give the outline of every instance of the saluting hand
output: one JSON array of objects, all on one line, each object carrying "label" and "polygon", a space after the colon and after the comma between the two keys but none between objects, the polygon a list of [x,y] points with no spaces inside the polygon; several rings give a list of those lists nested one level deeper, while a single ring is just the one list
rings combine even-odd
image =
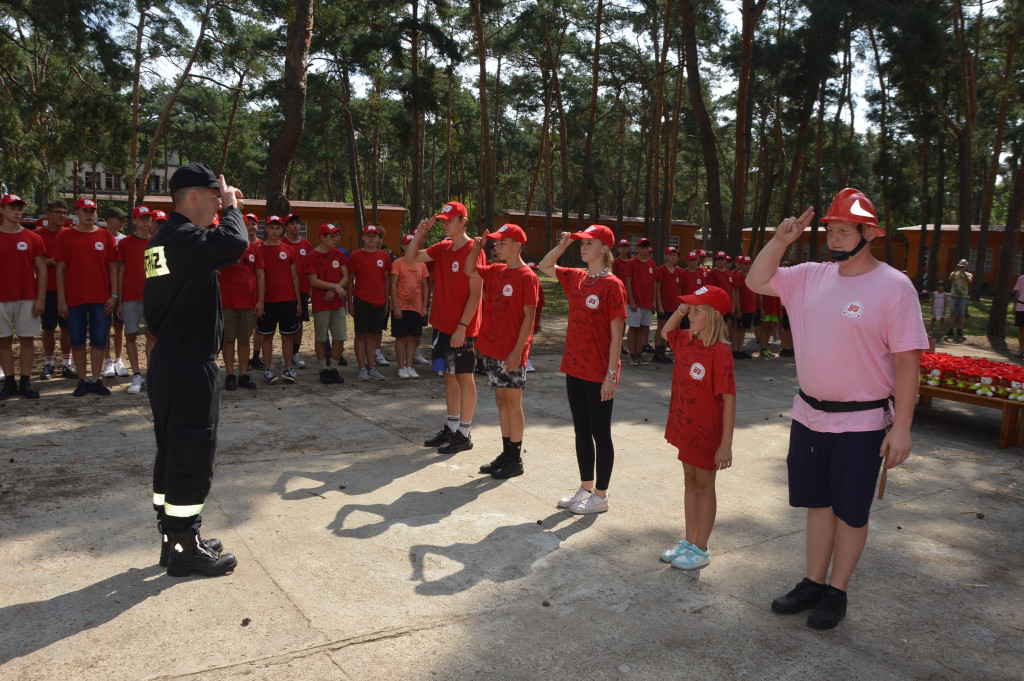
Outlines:
[{"label": "saluting hand", "polygon": [[774,239],[778,240],[783,244],[787,246],[797,241],[804,230],[808,227],[812,220],[814,215],[814,209],[809,207],[804,212],[799,218],[789,217],[783,220],[776,229]]},{"label": "saluting hand", "polygon": [[563,231],[560,236],[559,247],[566,248],[570,245],[571,241],[571,233]]},{"label": "saluting hand", "polygon": [[240,208],[242,204],[243,193],[238,189],[227,184],[224,176],[222,173],[219,177],[221,200],[224,207],[233,207]]}]

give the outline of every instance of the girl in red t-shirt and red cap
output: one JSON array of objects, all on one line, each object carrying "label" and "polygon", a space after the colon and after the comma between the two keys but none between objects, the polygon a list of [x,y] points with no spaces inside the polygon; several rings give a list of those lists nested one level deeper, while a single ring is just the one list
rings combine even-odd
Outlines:
[{"label": "girl in red t-shirt and red cap", "polygon": [[[676,356],[665,439],[677,447],[684,471],[684,499],[685,537],[661,555],[661,561],[670,562],[673,568],[686,570],[702,568],[711,562],[708,542],[716,516],[715,480],[717,471],[729,468],[732,463],[731,445],[735,420],[735,386],[729,328],[723,317],[733,310],[733,298],[719,287],[708,285],[678,299],[680,305],[661,331]],[[684,315],[689,316],[690,330],[678,330]]]},{"label": "girl in red t-shirt and red cap", "polygon": [[[608,510],[607,492],[614,460],[614,451],[611,438],[611,413],[620,369],[619,352],[626,313],[626,292],[622,281],[611,273],[614,234],[607,226],[594,225],[581,232],[563,232],[559,244],[544,257],[537,267],[549,276],[556,277],[568,297],[569,309],[565,348],[560,371],[566,374],[566,388],[575,430],[577,459],[582,483],[575,493],[558,501],[558,506],[577,514],[601,513]],[[586,269],[557,267],[556,262],[572,241],[581,241],[581,258],[587,265]]]}]

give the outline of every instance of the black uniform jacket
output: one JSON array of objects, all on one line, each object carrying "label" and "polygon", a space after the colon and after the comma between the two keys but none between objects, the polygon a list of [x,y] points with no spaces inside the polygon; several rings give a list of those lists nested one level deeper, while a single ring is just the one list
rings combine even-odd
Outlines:
[{"label": "black uniform jacket", "polygon": [[248,245],[247,233],[241,213],[232,206],[224,210],[218,227],[210,229],[193,224],[182,213],[170,212],[168,219],[151,239],[145,253],[146,280],[143,294],[144,312],[147,327],[157,338],[162,350],[174,349],[194,355],[216,356],[222,346],[224,329],[217,269],[236,263]]}]

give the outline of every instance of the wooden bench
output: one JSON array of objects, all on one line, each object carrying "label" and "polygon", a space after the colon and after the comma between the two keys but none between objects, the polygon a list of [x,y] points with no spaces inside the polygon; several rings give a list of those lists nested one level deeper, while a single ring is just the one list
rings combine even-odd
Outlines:
[{"label": "wooden bench", "polygon": [[922,383],[919,387],[919,404],[924,405],[930,404],[933,398],[939,398],[974,405],[998,409],[1002,410],[1002,421],[999,439],[999,448],[1024,445],[1024,419],[1021,414],[1024,410],[1024,403],[995,397],[980,396],[972,392],[963,392],[942,387],[930,386]]}]

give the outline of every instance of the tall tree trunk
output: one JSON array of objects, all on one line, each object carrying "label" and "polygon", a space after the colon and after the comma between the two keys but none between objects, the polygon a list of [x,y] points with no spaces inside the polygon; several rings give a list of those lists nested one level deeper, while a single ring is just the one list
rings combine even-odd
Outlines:
[{"label": "tall tree trunk", "polygon": [[976,58],[969,50],[966,21],[962,0],[957,0],[954,18],[954,35],[960,52],[961,80],[961,109],[963,113],[962,125],[957,126],[947,118],[947,122],[958,135],[959,194],[958,207],[959,230],[957,244],[957,258],[965,258],[969,255],[972,220],[973,162],[973,140],[977,111],[977,87]]},{"label": "tall tree trunk", "polygon": [[341,66],[343,93],[343,116],[346,124],[349,152],[349,170],[352,193],[355,224],[360,232],[365,225],[365,206],[363,201],[360,182],[359,157],[355,126],[351,110],[351,87],[348,62],[344,61]]},{"label": "tall tree trunk", "polygon": [[579,195],[579,206],[577,218],[577,230],[583,230],[584,218],[590,183],[591,166],[594,138],[597,116],[597,106],[599,79],[601,35],[604,4],[604,0],[597,0],[595,23],[595,38],[592,64],[591,87],[591,96],[585,142],[584,159],[581,177],[581,187]]},{"label": "tall tree trunk", "polygon": [[294,0],[295,15],[288,31],[289,38],[285,55],[284,84],[285,89],[283,102],[284,122],[281,129],[269,145],[267,168],[267,200],[266,207],[268,214],[286,214],[291,207],[285,192],[285,183],[291,161],[301,139],[304,125],[308,60],[313,24],[313,0]]},{"label": "tall tree trunk", "polygon": [[683,48],[685,53],[689,99],[699,131],[705,169],[707,176],[707,200],[713,247],[717,249],[725,241],[726,231],[723,215],[719,170],[714,129],[703,96],[702,78],[699,69],[694,9],[691,0],[679,0],[682,19]]},{"label": "tall tree trunk", "polygon": [[481,229],[492,231],[495,203],[495,179],[493,175],[493,168],[488,107],[486,75],[486,49],[481,0],[472,0],[472,5],[477,43],[477,53],[479,65],[479,98],[481,110],[480,123],[481,146],[482,150],[480,175],[483,179],[482,196],[482,218],[477,233],[482,233]]},{"label": "tall tree trunk", "polygon": [[920,197],[921,211],[921,231],[918,245],[916,286],[920,290],[926,286],[927,278],[925,272],[925,256],[927,244],[926,240],[928,223],[930,212],[929,181],[929,147],[931,143],[931,137],[927,135],[922,139],[920,164],[921,172],[921,193]]},{"label": "tall tree trunk", "polygon": [[997,276],[988,320],[987,335],[993,347],[1002,349],[1006,347],[1005,335],[1006,311],[1009,300],[1011,270],[1024,210],[1024,164],[1018,155],[1009,160],[1012,179],[1012,187],[1003,242],[1001,248],[1000,263],[997,269]]},{"label": "tall tree trunk", "polygon": [[564,104],[561,92],[559,71],[561,50],[564,32],[560,38],[557,52],[552,46],[546,21],[543,28],[547,53],[552,70],[552,76],[556,102],[556,111],[558,115],[560,152],[562,220],[561,230],[570,230],[570,209],[571,201],[569,195],[570,188],[568,166],[568,135]]},{"label": "tall tree trunk", "polygon": [[[891,265],[893,256],[889,193],[893,183],[894,170],[890,146],[890,138],[888,126],[888,90],[883,71],[874,30],[870,20],[867,24],[868,33],[875,60],[876,72],[880,89],[880,137],[881,137],[879,165],[882,182],[881,190],[884,221],[884,227],[887,264]],[[901,263],[899,269],[904,269],[905,265]]]},{"label": "tall tree trunk", "polygon": [[938,282],[945,279],[946,272],[939,272],[939,257],[941,242],[941,230],[945,207],[946,146],[947,135],[940,131],[938,142],[938,156],[936,178],[936,187],[934,209],[934,228],[931,242],[929,246],[929,268],[927,291],[934,291]]},{"label": "tall tree trunk", "polygon": [[[545,98],[544,112],[541,130],[541,137],[539,145],[540,149],[538,155],[537,162],[528,193],[522,225],[524,229],[527,227],[535,191],[542,169],[544,160],[546,156],[546,149],[548,141],[548,130],[550,115],[550,111],[554,88],[550,78],[545,78],[548,82],[547,92]],[[542,73],[546,76],[548,72],[546,68],[542,68]]]},{"label": "tall tree trunk", "polygon": [[226,130],[221,162],[219,168],[219,172],[223,173],[227,163],[227,159],[230,147],[230,143],[234,124],[239,104],[243,90],[244,81],[247,74],[244,70],[240,75],[234,98],[233,103]]},{"label": "tall tree trunk", "polygon": [[768,0],[742,0],[741,49],[738,81],[736,95],[737,100],[736,107],[734,173],[733,200],[727,243],[730,252],[738,252],[741,245],[741,233],[746,200],[747,178],[749,167],[749,134],[748,119],[749,99],[752,82],[752,47],[756,27]]},{"label": "tall tree trunk", "polygon": [[[820,210],[821,202],[821,194],[822,170],[825,132],[824,118],[826,91],[826,87],[822,87],[818,104],[818,112],[817,116],[813,188],[810,203]],[[821,260],[819,253],[819,225],[816,220],[811,226],[810,239],[810,245],[811,261],[817,261]]]},{"label": "tall tree trunk", "polygon": [[[131,181],[127,183],[128,195],[128,216],[132,215],[139,196],[139,187],[137,174],[139,170],[139,130],[141,73],[143,58],[142,50],[144,41],[146,21],[148,17],[148,4],[139,0],[136,3],[136,10],[139,15],[139,21],[136,27],[136,43],[134,51],[134,70],[131,99],[131,130],[129,156],[129,164],[131,176]],[[76,189],[77,194],[77,178]]]},{"label": "tall tree trunk", "polygon": [[422,125],[423,111],[420,105],[419,62],[418,0],[411,0],[412,10],[412,26],[410,38],[411,80],[413,87],[410,110],[412,134],[410,168],[410,194],[409,211],[410,225],[417,225],[420,221],[424,202],[423,191],[423,179],[424,165],[422,151]]}]

